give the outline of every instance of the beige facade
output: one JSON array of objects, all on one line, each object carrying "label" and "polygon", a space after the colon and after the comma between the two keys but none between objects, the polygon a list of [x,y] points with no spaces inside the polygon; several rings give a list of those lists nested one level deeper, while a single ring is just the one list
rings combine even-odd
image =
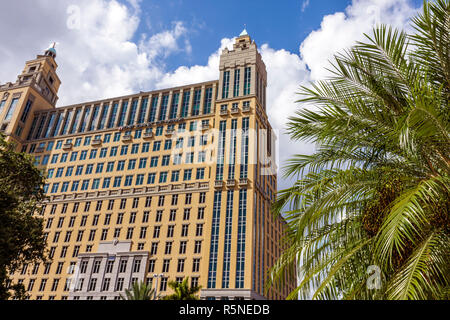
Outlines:
[{"label": "beige facade", "polygon": [[[14,275],[14,280],[23,283],[33,299],[114,299],[134,281],[146,281],[156,288],[159,295],[171,294],[167,282],[189,277],[193,285],[201,285],[201,299],[283,299],[295,286],[295,278],[289,279],[284,287],[265,292],[266,274],[282,251],[281,243],[285,222],[272,216],[270,207],[276,196],[276,176],[274,140],[266,112],[266,69],[255,44],[245,32],[236,41],[233,50],[224,50],[220,58],[220,80],[55,108],[60,82],[56,75],[55,51],[50,49],[43,55],[28,63],[17,83],[0,86],[0,101],[4,101],[0,114],[1,130],[18,145],[16,150],[33,154],[37,165],[47,176],[46,186],[47,202],[38,214],[44,217],[49,251],[52,261],[49,265],[28,266]],[[110,276],[105,270],[109,255],[117,262],[128,259],[128,267],[114,266]],[[130,268],[139,259],[139,270],[134,275]],[[14,97],[18,98],[12,111],[10,106]],[[109,284],[108,290],[103,290],[106,279]],[[71,285],[83,279],[81,286]]]}]

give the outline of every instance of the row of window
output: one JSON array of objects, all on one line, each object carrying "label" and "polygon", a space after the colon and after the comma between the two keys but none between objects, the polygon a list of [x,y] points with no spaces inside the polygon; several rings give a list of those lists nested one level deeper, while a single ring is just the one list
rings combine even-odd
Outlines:
[{"label": "row of window", "polygon": [[[126,160],[112,161],[92,164],[72,166],[57,168],[48,169],[48,178],[53,178],[53,174],[56,169],[56,178],[62,177],[64,169],[66,169],[65,176],[70,177],[74,172],[76,176],[86,174],[91,174],[95,172],[97,174],[105,172],[123,171],[125,170],[146,169],[148,164],[150,168],[155,168],[159,166],[170,166],[171,155],[166,155],[162,156],[156,156],[149,158],[143,158],[129,159],[127,163]],[[185,153],[185,157],[183,157],[183,153],[173,155],[172,165],[193,164],[196,160],[196,164],[205,163],[206,159],[206,151],[200,151],[197,158],[195,158],[195,152],[189,152]],[[61,163],[65,163],[67,160],[67,154],[62,154]],[[56,163],[59,155],[54,155],[51,163]],[[48,157],[43,160],[42,164],[48,164]],[[35,158],[37,163],[41,160],[39,156]],[[94,165],[96,166],[94,172]]]},{"label": "row of window", "polygon": [[[181,224],[180,237],[188,237],[189,233],[189,224]],[[204,224],[202,223],[196,224],[195,237],[202,237]],[[144,226],[140,228],[139,239],[147,239],[147,232],[150,227]],[[161,226],[155,226],[154,225],[152,239],[159,239],[161,232]],[[174,236],[175,225],[168,225],[167,229],[166,238],[173,238]],[[91,242],[96,241],[97,229],[93,229],[89,231],[88,241]],[[135,227],[128,227],[126,234],[126,239],[129,240],[133,239]],[[103,229],[100,237],[100,241],[104,241],[108,240],[109,229]],[[52,243],[58,243],[60,239],[61,231],[55,231],[53,235]],[[82,242],[83,240],[85,230],[79,230],[76,238],[76,242]],[[115,228],[112,237],[114,239],[120,238],[122,228]],[[70,242],[73,232],[71,231],[66,231],[64,241],[66,243]],[[60,259],[66,257],[68,247],[62,247]],[[44,235],[46,241],[48,237],[47,231]],[[74,252],[74,256],[77,256],[78,252]]]},{"label": "row of window", "polygon": [[[104,189],[127,187],[134,185],[136,186],[140,186],[144,185],[146,177],[146,184],[149,185],[155,184],[156,180],[156,173],[150,173],[146,175],[142,174],[121,176],[90,179],[71,181],[67,181],[60,183],[58,182],[51,184],[44,184],[44,192],[54,194],[59,192],[61,193],[82,191]],[[193,169],[185,169],[183,172],[183,181],[188,182],[193,180]],[[181,170],[171,171],[170,180],[172,182],[176,182],[180,181]],[[195,180],[205,180],[205,168],[198,168],[196,171]],[[169,171],[159,172],[159,183],[168,183]]]},{"label": "row of window", "polygon": [[[112,287],[111,278],[107,277],[102,280],[101,286],[96,286],[100,283],[97,278],[91,278],[85,287],[85,278],[80,278],[73,284],[73,279],[66,279],[64,286],[63,291],[68,292],[73,285],[74,292],[79,292],[84,290],[88,292],[93,292],[98,290],[102,292],[108,292],[112,291],[119,292],[124,291],[125,277],[117,277],[114,287],[113,285]],[[160,284],[159,291],[163,292],[167,290],[168,277],[162,277]],[[38,289],[38,292],[42,292],[46,290],[47,284],[49,279],[43,278],[40,282]],[[50,290],[52,292],[58,291],[60,282],[60,278],[54,278]],[[31,278],[25,288],[29,292],[33,291],[37,279]],[[191,286],[194,287],[198,286],[199,276],[195,277],[191,277]],[[128,287],[130,288],[138,281],[138,277],[132,277]],[[184,270],[184,261],[179,261],[177,270]],[[152,286],[153,283],[152,278],[147,278],[147,285]],[[185,277],[181,276],[182,277],[176,277],[176,282],[181,283]],[[19,279],[18,283],[23,285],[23,279]],[[75,296],[73,300],[78,300],[79,296]],[[42,296],[38,296],[37,300],[42,299]],[[106,296],[99,299],[106,300]],[[92,300],[92,296],[91,299],[87,296],[87,300]],[[199,264],[199,260],[193,263]],[[66,300],[66,296],[61,300]],[[180,271],[177,273],[181,273],[185,271]],[[52,298],[48,297],[52,300],[56,297]],[[192,272],[198,272],[197,270]]]},{"label": "row of window", "polygon": [[[176,221],[178,210],[176,209],[170,209],[168,215],[168,221],[171,222]],[[191,208],[183,208],[183,221],[191,220]],[[164,210],[157,210],[153,221],[157,223],[162,221],[164,213]],[[116,218],[116,225],[121,225],[123,222],[125,213],[119,211]],[[205,207],[197,208],[197,220],[204,220],[204,215]],[[111,224],[112,213],[107,213],[104,218],[103,225],[108,226]],[[135,224],[136,222],[137,212],[130,212],[128,223],[131,224]],[[142,215],[142,223],[148,223],[150,218],[150,211],[144,211]],[[92,216],[91,226],[98,226],[100,216],[101,215],[97,214]],[[71,216],[68,223],[67,228],[73,228],[77,219],[77,216]],[[55,219],[52,217],[47,218],[45,228],[47,229],[51,229]],[[88,215],[81,216],[79,227],[85,227],[87,224]],[[66,219],[65,217],[59,217],[56,227],[58,229],[62,228]],[[70,240],[70,236],[69,238],[66,242]]]},{"label": "row of window", "polygon": [[[200,115],[200,109],[202,90],[203,89],[199,88],[194,90],[193,104],[191,108],[190,100],[191,92],[189,91],[183,92],[183,96],[179,93],[174,93],[170,107],[169,104],[169,94],[163,95],[161,101],[157,95],[149,101],[149,97],[143,97],[140,107],[138,99],[132,100],[130,109],[128,100],[124,101],[119,106],[119,102],[105,103],[103,106],[97,105],[93,107],[87,106],[73,110],[68,110],[56,113],[44,114],[36,116],[33,120],[32,127],[28,136],[28,140],[33,138],[36,139],[43,137],[45,138],[68,134],[81,133],[88,131],[100,130],[136,124],[152,123],[156,121],[161,121]],[[205,88],[203,114],[210,114],[212,110],[212,87]],[[181,110],[179,110],[179,105],[181,97]]]},{"label": "row of window", "polygon": [[[157,206],[162,207],[168,204],[164,201],[169,197],[161,194],[158,198]],[[180,196],[179,194],[172,194],[171,197],[171,206],[175,206],[178,205]],[[122,198],[119,202],[119,210],[124,210],[127,206],[128,202],[128,198]],[[117,203],[115,199],[108,200],[107,209],[109,211],[116,209],[115,204]],[[184,204],[189,205],[192,203],[193,195],[192,193],[185,193],[185,200]],[[146,196],[144,204],[145,208],[150,208],[152,204],[153,196]],[[131,209],[135,209],[139,207],[140,201],[141,198],[132,198],[132,204]],[[105,202],[101,200],[96,201],[95,211],[101,211]],[[200,204],[205,203],[206,196],[206,192],[199,193],[198,203]],[[80,202],[74,202],[72,208],[72,213],[78,213],[80,208]],[[53,216],[56,212],[59,204],[52,204],[50,208],[49,214]],[[84,212],[90,212],[92,202],[88,201],[84,203]],[[67,213],[69,204],[64,202],[61,207],[61,214]],[[43,215],[46,209],[46,204],[41,209],[41,215]]]}]

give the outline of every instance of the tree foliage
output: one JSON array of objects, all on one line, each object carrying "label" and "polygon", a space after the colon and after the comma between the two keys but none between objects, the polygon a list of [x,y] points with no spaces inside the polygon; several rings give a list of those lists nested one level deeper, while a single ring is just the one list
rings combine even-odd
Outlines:
[{"label": "tree foliage", "polygon": [[[0,134],[0,300],[8,299],[11,295],[7,287],[11,274],[26,263],[37,262],[44,260],[46,243],[43,236],[43,220],[33,215],[43,198],[42,186],[44,181],[42,175],[34,165],[31,157],[23,153],[16,153],[12,144],[5,141],[4,136]],[[26,294],[22,285],[15,284],[10,288],[14,291],[13,297],[18,299],[25,298]]]},{"label": "tree foliage", "polygon": [[125,292],[125,296],[121,295],[122,300],[154,300],[155,296],[155,290],[153,289],[145,283],[143,282],[135,282],[132,287],[131,289],[126,289]]},{"label": "tree foliage", "polygon": [[188,283],[190,277],[186,277],[181,283],[179,283],[175,281],[171,281],[167,284],[173,289],[174,293],[171,295],[166,296],[162,299],[167,300],[197,300],[199,299],[197,295],[201,288],[202,287],[196,286],[198,287],[190,287]]},{"label": "tree foliage", "polygon": [[[286,176],[299,176],[298,181],[290,188],[280,192],[274,208],[277,214],[283,213],[288,222],[288,232],[285,240],[288,247],[272,270],[270,284],[283,282],[285,271],[300,258],[301,284],[288,298],[294,299],[298,297],[320,299],[448,299],[450,276],[450,228],[449,205],[450,138],[449,133],[450,107],[450,5],[448,0],[425,1],[423,11],[412,20],[415,30],[413,35],[382,25],[373,30],[373,34],[344,53],[336,56],[332,65],[330,78],[301,88],[302,99],[298,101],[304,107],[288,122],[288,130],[293,140],[313,141],[318,146],[314,155],[295,155],[286,166]],[[366,285],[368,268],[373,265],[381,269],[381,288],[374,290]]]}]

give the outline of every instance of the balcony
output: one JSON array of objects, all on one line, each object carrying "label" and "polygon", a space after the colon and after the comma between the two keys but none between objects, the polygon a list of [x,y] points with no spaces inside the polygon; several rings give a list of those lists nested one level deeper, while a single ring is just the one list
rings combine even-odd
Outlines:
[{"label": "balcony", "polygon": [[132,141],[132,136],[131,134],[127,134],[123,136],[122,139],[123,142],[128,142]]},{"label": "balcony", "polygon": [[239,180],[239,186],[243,187],[248,185],[249,181],[248,178],[242,178],[240,179]]},{"label": "balcony", "polygon": [[238,114],[239,112],[239,108],[237,107],[231,109],[231,114]]},{"label": "balcony", "polygon": [[229,115],[228,114],[228,109],[221,109],[220,111],[220,115],[223,116]]},{"label": "balcony", "polygon": [[201,126],[201,130],[205,131],[210,129],[210,127],[209,123],[202,123]]},{"label": "balcony", "polygon": [[92,142],[92,146],[99,146],[101,145],[103,141],[100,139],[93,139]]},{"label": "balcony", "polygon": [[175,130],[176,129],[167,129],[166,132],[166,136],[172,136],[174,134]]},{"label": "balcony", "polygon": [[144,132],[143,137],[144,139],[148,139],[153,138],[153,132],[151,131],[149,132]]},{"label": "balcony", "polygon": [[224,184],[224,182],[220,180],[216,180],[214,186],[216,186],[214,187],[218,189],[223,188]]},{"label": "balcony", "polygon": [[236,183],[237,182],[233,179],[229,179],[228,181],[227,179],[227,187],[235,187]]},{"label": "balcony", "polygon": [[72,143],[64,143],[62,148],[64,149],[62,150],[68,150],[72,149],[73,145]]},{"label": "balcony", "polygon": [[246,113],[250,112],[251,110],[251,109],[250,105],[244,105],[243,108],[243,112]]}]

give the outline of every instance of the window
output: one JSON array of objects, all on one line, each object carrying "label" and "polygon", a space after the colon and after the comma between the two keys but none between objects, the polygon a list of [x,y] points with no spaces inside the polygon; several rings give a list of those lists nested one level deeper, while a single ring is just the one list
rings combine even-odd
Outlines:
[{"label": "window", "polygon": [[109,200],[108,205],[107,211],[108,210],[113,210],[114,206],[115,200]]},{"label": "window", "polygon": [[170,210],[169,221],[171,221],[172,222],[176,220],[176,215],[177,211],[176,209],[172,209]]},{"label": "window", "polygon": [[158,237],[159,239],[160,230],[160,226],[156,226],[154,227],[153,238],[157,239]]},{"label": "window", "polygon": [[[158,246],[158,242],[153,242],[151,246],[151,249],[150,254],[152,255],[156,255],[157,253]],[[150,262],[149,272],[154,272],[152,271],[154,270],[150,271],[151,264],[153,261],[153,267],[154,265],[154,260],[150,260],[149,262]]]},{"label": "window", "polygon": [[179,181],[180,171],[178,170],[176,171],[172,171],[171,182],[177,182]]},{"label": "window", "polygon": [[197,180],[201,180],[205,179],[205,168],[198,168],[197,171],[196,178]]},{"label": "window", "polygon": [[162,220],[163,211],[162,210],[158,210],[156,213],[155,218],[155,222],[161,222]]},{"label": "window", "polygon": [[188,235],[189,225],[185,224],[186,225],[182,225],[182,228],[181,237],[187,237]]},{"label": "window", "polygon": [[193,265],[192,272],[199,272],[200,266],[200,260],[199,258],[195,258],[194,260],[193,258]]},{"label": "window", "polygon": [[121,149],[120,155],[127,155],[128,151],[128,145],[123,145]]},{"label": "window", "polygon": [[197,224],[196,229],[196,236],[198,237],[203,236],[203,224]]},{"label": "window", "polygon": [[106,172],[112,172],[114,167],[114,162],[108,162]]},{"label": "window", "polygon": [[166,242],[165,251],[165,255],[170,255],[172,250],[172,242]]},{"label": "window", "polygon": [[190,181],[192,177],[192,169],[186,169],[188,170],[184,170],[184,181]]},{"label": "window", "polygon": [[146,153],[149,152],[150,143],[146,142],[147,143],[143,143],[142,148],[142,153]]},{"label": "window", "polygon": [[230,71],[224,71],[223,76],[223,80],[222,95],[222,99],[224,99],[228,98],[229,92],[229,87],[230,75]]},{"label": "window", "polygon": [[127,264],[128,261],[124,259],[122,259],[121,261],[120,259],[119,268],[119,273],[124,273],[126,272]]},{"label": "window", "polygon": [[192,195],[193,194],[189,193],[187,194],[186,195],[185,200],[185,204],[188,205],[190,205],[192,201]]},{"label": "window", "polygon": [[157,167],[158,165],[158,161],[159,157],[155,156],[157,157],[152,157],[151,160],[150,167]]},{"label": "window", "polygon": [[161,172],[160,175],[159,183],[166,183],[167,181],[168,172]]},{"label": "window", "polygon": [[180,273],[184,272],[185,259],[178,259],[177,272]]},{"label": "window", "polygon": [[128,227],[126,239],[128,240],[132,239],[133,235],[134,229],[135,228],[131,227],[129,229]]},{"label": "window", "polygon": [[116,146],[117,147],[112,147],[110,151],[110,157],[115,157],[117,155],[118,147]]},{"label": "window", "polygon": [[147,231],[147,227],[141,227],[140,234],[139,238],[142,239],[144,239],[146,236]]},{"label": "window", "polygon": [[206,202],[206,194],[207,193],[203,192],[199,194],[199,203],[202,204]]},{"label": "window", "polygon": [[147,184],[154,184],[155,182],[156,174],[154,173],[149,173],[148,175]]},{"label": "window", "polygon": [[[164,166],[168,166],[170,162],[170,155],[164,155],[162,158],[162,164],[160,165]],[[191,161],[190,163],[192,163]]]},{"label": "window", "polygon": [[186,254],[187,242],[188,241],[180,241],[179,254]]},{"label": "window", "polygon": [[171,150],[172,148],[172,140],[167,140],[165,141],[164,150]]},{"label": "window", "polygon": [[160,151],[161,147],[161,141],[155,141],[153,145],[153,150],[154,152],[159,151]]},{"label": "window", "polygon": [[121,183],[122,177],[115,177],[113,187],[116,188],[120,187],[121,185]]},{"label": "window", "polygon": [[128,175],[127,177],[126,175],[124,186],[130,186],[132,185],[133,177],[132,175]]},{"label": "window", "polygon": [[110,283],[111,279],[109,278],[105,278],[102,285],[101,291],[109,291]]},{"label": "window", "polygon": [[244,95],[248,95],[250,94],[251,78],[251,67],[247,67],[245,68],[244,81]]},{"label": "window", "polygon": [[152,199],[153,198],[149,196],[147,197],[146,198],[145,207],[147,208],[151,206]]},{"label": "window", "polygon": [[136,259],[135,261],[134,259],[133,269],[133,273],[137,273],[140,272],[141,262],[141,260],[140,259]]},{"label": "window", "polygon": [[186,208],[184,209],[183,220],[187,221],[187,219],[188,221],[190,217],[190,213],[191,209],[190,208]]},{"label": "window", "polygon": [[139,169],[145,169],[147,164],[147,158],[141,158],[139,162]]},{"label": "window", "polygon": [[142,221],[142,223],[148,223],[149,219],[149,216],[150,212],[148,211],[144,211]]},{"label": "window", "polygon": [[168,226],[167,234],[167,238],[172,238],[174,233],[174,225],[169,225],[171,226]]},{"label": "window", "polygon": [[122,224],[123,220],[124,213],[118,213],[116,224]]},{"label": "window", "polygon": [[121,291],[123,290],[124,278],[118,278],[117,281],[115,291]]},{"label": "window", "polygon": [[171,204],[172,206],[176,206],[178,203],[178,195],[176,194],[174,195],[172,195],[172,199]]},{"label": "window", "polygon": [[197,240],[196,242],[195,240],[194,253],[195,254],[199,254],[201,253],[202,241]]},{"label": "window", "polygon": [[165,196],[159,196],[158,205],[159,206],[161,207],[164,206],[165,198]]},{"label": "window", "polygon": [[170,260],[168,259],[164,259],[163,262],[162,273],[166,273],[169,272],[170,264]]}]

